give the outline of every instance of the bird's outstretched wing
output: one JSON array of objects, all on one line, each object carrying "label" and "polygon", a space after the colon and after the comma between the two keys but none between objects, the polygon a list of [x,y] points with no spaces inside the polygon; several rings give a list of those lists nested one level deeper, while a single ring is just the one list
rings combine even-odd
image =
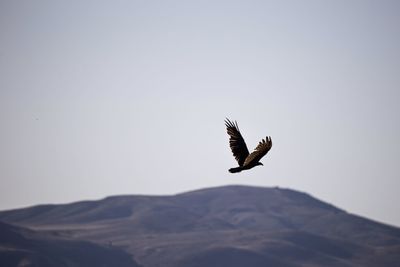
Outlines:
[{"label": "bird's outstretched wing", "polygon": [[259,143],[255,149],[245,160],[244,165],[248,165],[254,163],[259,162],[260,159],[267,154],[267,152],[271,149],[272,145],[272,141],[270,136],[269,138],[267,135],[266,139],[262,139],[261,143],[260,141]]},{"label": "bird's outstretched wing", "polygon": [[227,132],[230,137],[229,142],[232,152],[239,165],[239,166],[243,166],[244,163],[249,154],[246,144],[239,130],[236,120],[233,124],[229,119],[225,119],[225,124],[227,128]]}]

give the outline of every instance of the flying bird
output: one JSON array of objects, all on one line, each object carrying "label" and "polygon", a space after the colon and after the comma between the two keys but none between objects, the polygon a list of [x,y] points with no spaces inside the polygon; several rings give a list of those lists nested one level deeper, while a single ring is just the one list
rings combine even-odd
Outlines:
[{"label": "flying bird", "polygon": [[253,152],[250,155],[246,145],[246,144],[240,132],[237,122],[232,122],[226,118],[225,123],[227,128],[227,132],[230,137],[229,142],[233,155],[237,161],[240,167],[230,168],[228,172],[235,173],[240,172],[243,170],[247,170],[259,165],[263,165],[259,160],[264,156],[265,156],[272,146],[272,142],[271,137],[268,136],[259,143]]}]

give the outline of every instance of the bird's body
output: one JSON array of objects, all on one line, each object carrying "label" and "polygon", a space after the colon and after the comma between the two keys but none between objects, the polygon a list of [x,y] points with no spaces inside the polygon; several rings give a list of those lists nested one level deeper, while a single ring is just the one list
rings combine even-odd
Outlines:
[{"label": "bird's body", "polygon": [[272,146],[272,140],[268,136],[260,142],[253,152],[250,154],[248,150],[245,142],[239,130],[237,122],[232,122],[228,119],[226,119],[225,124],[227,128],[227,132],[230,137],[229,142],[232,152],[239,165],[238,167],[232,168],[228,172],[235,173],[239,172],[243,170],[247,170],[259,165],[263,165],[259,160],[268,153]]}]

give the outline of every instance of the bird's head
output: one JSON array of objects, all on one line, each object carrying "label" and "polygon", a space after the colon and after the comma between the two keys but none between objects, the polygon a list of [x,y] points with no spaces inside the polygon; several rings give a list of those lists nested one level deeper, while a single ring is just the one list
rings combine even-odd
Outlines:
[{"label": "bird's head", "polygon": [[263,166],[264,166],[261,162],[257,162],[256,166],[260,165]]}]

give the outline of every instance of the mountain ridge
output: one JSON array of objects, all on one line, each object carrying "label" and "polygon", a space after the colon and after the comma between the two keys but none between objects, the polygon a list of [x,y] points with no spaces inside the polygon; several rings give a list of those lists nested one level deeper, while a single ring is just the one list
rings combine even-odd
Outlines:
[{"label": "mountain ridge", "polygon": [[[102,245],[110,244],[130,254],[135,261],[145,267],[165,266],[169,267],[192,266],[219,266],[223,265],[242,266],[244,261],[253,264],[247,266],[264,266],[273,263],[274,266],[303,266],[308,264],[318,266],[396,266],[400,263],[400,229],[351,214],[330,204],[317,199],[308,194],[291,189],[234,185],[188,191],[180,194],[159,196],[133,195],[112,196],[90,201],[82,201],[58,205],[44,205],[0,212],[0,220],[34,230],[44,234],[55,234],[67,239],[87,241]],[[233,265],[229,258],[235,258],[237,265]]]}]

